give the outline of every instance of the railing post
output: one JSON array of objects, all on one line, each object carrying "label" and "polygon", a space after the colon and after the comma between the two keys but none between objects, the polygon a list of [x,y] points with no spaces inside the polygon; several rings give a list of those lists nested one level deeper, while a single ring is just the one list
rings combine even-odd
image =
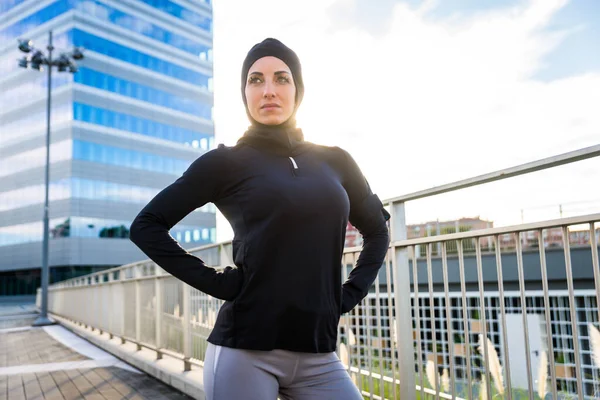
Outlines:
[{"label": "railing post", "polygon": [[[398,340],[398,356],[400,380],[400,398],[403,400],[416,400],[415,375],[415,365],[413,349],[412,330],[412,323],[407,323],[407,321],[412,321],[411,306],[411,296],[408,248],[394,248],[395,252],[394,291],[396,322],[396,329]],[[405,213],[405,203],[401,202],[391,203],[391,240],[394,242],[407,239],[407,231]]]},{"label": "railing post", "polygon": [[114,311],[113,313],[114,305],[114,293],[113,295],[114,287],[114,272],[111,271],[108,275],[108,288],[109,296],[108,301],[110,302],[108,327],[109,339],[112,340],[114,336],[113,337],[114,328],[113,319]]},{"label": "railing post", "polygon": [[138,264],[134,269],[135,287],[135,337],[137,350],[140,351],[141,349],[141,344],[140,346],[141,338],[141,290],[139,278],[141,277],[141,268]]},{"label": "railing post", "polygon": [[[95,292],[96,298],[96,304],[102,304],[104,299],[101,296],[103,288],[104,282],[104,274],[100,274],[97,284]],[[101,306],[99,311],[100,317],[97,324],[98,326],[99,335],[103,335],[105,329],[103,325],[104,321],[104,316],[106,308]]]},{"label": "railing post", "polygon": [[[94,331],[94,327],[90,322],[89,316],[94,315],[93,305],[95,304],[94,300],[87,302],[86,309],[86,329],[89,327],[92,333]],[[88,279],[88,289],[87,287],[88,292],[92,291],[94,282],[93,275]]]},{"label": "railing post", "polygon": [[191,371],[191,364],[189,360],[192,354],[191,347],[191,336],[190,321],[191,315],[190,311],[191,305],[191,287],[184,283],[182,283],[183,287],[183,343],[184,365],[184,371]]},{"label": "railing post", "polygon": [[155,330],[156,352],[157,352],[156,357],[158,359],[162,359],[161,344],[162,346],[162,334],[161,330],[162,324],[162,282],[161,277],[163,274],[163,270],[156,264],[155,271],[155,300]]},{"label": "railing post", "polygon": [[[93,301],[91,302],[87,301],[86,304],[84,308],[85,312],[84,325],[85,329],[91,328],[90,324],[89,323],[89,315],[93,315],[92,312],[91,306],[92,308]],[[91,276],[90,278],[89,276],[87,280],[86,278],[86,289],[87,291],[91,290],[91,285],[93,284]]]},{"label": "railing post", "polygon": [[219,245],[219,257],[220,261],[219,263],[219,267],[224,267],[232,264],[232,262],[230,259],[229,255],[227,254],[227,250],[224,244]]},{"label": "railing post", "polygon": [[125,309],[128,305],[126,304],[125,297],[125,289],[126,269],[124,268],[120,270],[119,279],[121,283],[121,305],[120,303],[121,311],[120,315],[121,319],[121,330],[120,334],[121,340],[121,344],[125,344],[125,324],[126,320],[125,315]]}]

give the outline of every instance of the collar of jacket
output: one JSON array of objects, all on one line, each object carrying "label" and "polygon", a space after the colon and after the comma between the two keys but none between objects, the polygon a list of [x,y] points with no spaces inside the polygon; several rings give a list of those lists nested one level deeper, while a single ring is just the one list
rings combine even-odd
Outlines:
[{"label": "collar of jacket", "polygon": [[285,124],[273,126],[258,124],[251,125],[241,138],[236,142],[239,144],[246,144],[252,147],[278,155],[285,156],[294,156],[308,150],[309,146],[304,140],[302,129],[295,127],[295,124]]}]

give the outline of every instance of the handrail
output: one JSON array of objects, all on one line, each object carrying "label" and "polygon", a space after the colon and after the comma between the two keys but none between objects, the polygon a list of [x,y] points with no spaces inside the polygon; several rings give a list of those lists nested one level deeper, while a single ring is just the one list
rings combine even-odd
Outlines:
[{"label": "handrail", "polygon": [[509,178],[534,172],[595,157],[600,156],[600,144],[542,159],[489,173],[442,185],[400,196],[389,199],[383,201],[384,205],[388,205],[399,202],[405,202],[422,198],[429,197],[453,191]]},{"label": "handrail", "polygon": [[[127,264],[122,265],[108,269],[72,278],[49,285],[49,289],[58,284],[66,284],[70,282],[86,278],[92,278],[98,276],[100,276],[143,265],[152,261],[149,259],[143,259],[145,260],[140,260]],[[209,244],[187,249],[188,253],[193,253],[201,251],[211,250],[211,249],[229,245],[233,242],[229,240],[222,242]],[[141,278],[131,278],[131,281]]]},{"label": "handrail", "polygon": [[[391,246],[400,247],[404,247],[416,245],[442,242],[454,240],[467,239],[505,234],[543,229],[588,223],[592,221],[596,222],[600,221],[600,213],[544,221],[503,227],[482,229],[464,232],[447,234],[436,236],[430,236],[398,241],[391,243]],[[354,248],[355,251],[360,249]]]}]

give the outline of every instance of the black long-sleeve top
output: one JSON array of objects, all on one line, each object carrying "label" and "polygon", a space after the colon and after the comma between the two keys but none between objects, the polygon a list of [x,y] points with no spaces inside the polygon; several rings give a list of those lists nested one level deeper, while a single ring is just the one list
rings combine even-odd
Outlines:
[{"label": "black long-sleeve top", "polygon": [[[247,134],[233,147],[222,146],[199,157],[177,180],[154,197],[140,212],[131,225],[130,238],[146,255],[168,272],[195,288],[217,298],[226,300],[220,310],[213,330],[208,339],[213,344],[236,348],[262,350],[282,349],[301,352],[330,352],[335,350],[340,315],[351,310],[365,297],[383,262],[389,243],[386,221],[389,217],[378,197],[374,195],[356,163],[347,152],[337,147],[325,147],[303,141],[282,143],[264,136]],[[233,248],[234,264],[219,272],[182,248],[169,234],[169,230],[185,216],[208,202],[213,202],[230,222],[234,231]],[[341,262],[348,219],[363,235],[363,248],[355,266],[345,283],[341,283]]]}]

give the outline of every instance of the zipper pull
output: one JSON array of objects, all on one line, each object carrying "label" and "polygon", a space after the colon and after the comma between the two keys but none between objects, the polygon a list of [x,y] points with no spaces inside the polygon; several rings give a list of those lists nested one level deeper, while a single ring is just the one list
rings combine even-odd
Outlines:
[{"label": "zipper pull", "polygon": [[298,167],[296,161],[291,157],[288,158],[291,160],[293,167],[295,170],[299,168]]}]

